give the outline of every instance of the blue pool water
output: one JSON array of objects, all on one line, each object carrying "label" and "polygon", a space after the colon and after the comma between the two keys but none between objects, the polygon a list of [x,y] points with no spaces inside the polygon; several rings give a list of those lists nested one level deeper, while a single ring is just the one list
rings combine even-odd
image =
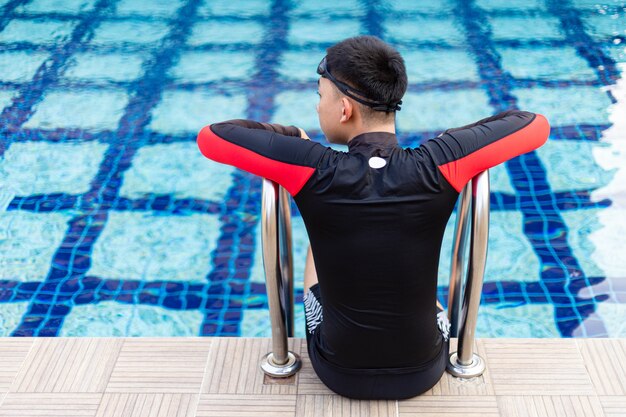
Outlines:
[{"label": "blue pool water", "polygon": [[[626,337],[626,96],[626,4],[622,2],[461,0],[451,1],[355,1],[105,0],[0,0],[0,317],[0,336],[270,336],[270,329],[260,248],[260,177],[205,159],[196,148],[195,135],[203,125],[235,117],[299,125],[315,140],[330,146],[321,135],[315,110],[316,67],[327,46],[352,35],[375,34],[396,46],[406,59],[410,85],[397,120],[398,137],[402,146],[415,146],[448,128],[463,125],[513,107],[544,114],[553,126],[549,142],[541,148],[492,169],[492,207],[489,256],[476,336],[486,337]],[[292,203],[296,297],[296,337],[304,337],[302,281],[308,238],[296,206]],[[440,301],[447,307],[448,274],[453,214],[445,237],[438,284]]]}]

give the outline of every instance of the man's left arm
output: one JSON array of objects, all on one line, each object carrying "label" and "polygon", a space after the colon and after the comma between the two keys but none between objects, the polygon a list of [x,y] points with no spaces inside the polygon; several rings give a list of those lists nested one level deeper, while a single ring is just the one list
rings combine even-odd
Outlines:
[{"label": "man's left arm", "polygon": [[469,125],[448,129],[435,138],[428,140],[422,145],[432,156],[440,172],[445,178],[457,191],[461,192],[466,183],[478,173],[504,162],[517,156],[531,151],[541,146],[548,140],[550,132],[550,124],[544,115],[527,111],[511,109],[483,119]]},{"label": "man's left arm", "polygon": [[317,164],[325,153],[333,149],[301,137],[306,135],[304,131],[295,126],[285,126],[278,124],[263,123],[244,119],[235,119],[208,125],[201,129],[197,136],[197,144],[202,154],[206,157],[217,162],[228,164],[254,174],[274,181],[280,184],[293,196],[297,194],[315,171]]}]

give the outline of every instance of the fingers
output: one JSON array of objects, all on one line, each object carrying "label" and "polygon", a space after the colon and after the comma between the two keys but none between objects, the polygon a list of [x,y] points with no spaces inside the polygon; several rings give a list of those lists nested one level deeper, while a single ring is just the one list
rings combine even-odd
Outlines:
[{"label": "fingers", "polygon": [[306,133],[302,128],[297,128],[300,130],[300,134],[301,138],[305,139],[310,140],[310,139]]}]

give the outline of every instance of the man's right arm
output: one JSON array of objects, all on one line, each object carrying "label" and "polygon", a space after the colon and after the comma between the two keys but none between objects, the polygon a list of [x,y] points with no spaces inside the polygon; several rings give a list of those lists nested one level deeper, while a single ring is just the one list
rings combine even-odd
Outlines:
[{"label": "man's right arm", "polygon": [[299,192],[314,173],[321,158],[328,152],[338,152],[317,142],[300,139],[307,134],[298,127],[266,123],[245,119],[232,119],[207,125],[199,131],[196,141],[200,151],[204,156],[214,161],[230,165],[276,182],[283,186],[293,197]]},{"label": "man's right arm", "polygon": [[428,150],[441,173],[459,193],[468,181],[480,172],[520,155],[531,151],[541,146],[547,141],[550,131],[550,126],[546,118],[541,114],[518,110],[508,110],[465,126],[448,129],[435,138],[426,141],[422,146]]}]

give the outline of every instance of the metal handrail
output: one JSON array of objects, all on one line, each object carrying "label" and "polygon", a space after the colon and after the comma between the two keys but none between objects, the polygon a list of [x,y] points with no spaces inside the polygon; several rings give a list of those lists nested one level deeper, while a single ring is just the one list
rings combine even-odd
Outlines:
[{"label": "metal handrail", "polygon": [[[446,371],[457,377],[468,378],[480,375],[485,371],[485,361],[473,351],[474,335],[481,295],[486,260],[489,225],[489,173],[487,169],[475,176],[464,188],[459,196],[452,256],[449,292],[448,314],[451,325],[450,335],[458,336],[458,351],[450,354]],[[290,202],[288,193],[282,186],[263,177],[262,198],[262,251],[272,331],[272,351],[262,357],[261,368],[266,374],[275,377],[287,377],[296,373],[301,367],[302,361],[298,354],[288,350],[286,338],[294,336],[293,273]],[[463,266],[469,236],[470,242],[466,285],[463,289]],[[470,223],[470,209],[472,214]]]},{"label": "metal handrail", "polygon": [[[487,256],[487,249],[489,230],[490,194],[489,171],[485,170],[477,175],[464,187],[458,200],[458,204],[451,264],[451,269],[448,300],[448,314],[451,326],[450,334],[458,337],[458,350],[450,354],[447,365],[447,370],[450,374],[462,378],[469,378],[482,375],[486,366],[484,360],[473,351],[478,312],[481,296]],[[471,208],[471,224],[469,254],[465,280],[462,279],[462,268],[464,261],[468,238],[468,226],[470,222],[469,209]],[[466,281],[465,288],[462,281]]]},{"label": "metal handrail", "polygon": [[261,369],[267,374],[274,377],[288,377],[296,373],[301,367],[302,362],[300,356],[296,353],[288,350],[288,337],[293,337],[294,331],[293,273],[291,235],[291,219],[289,195],[283,187],[270,180],[263,178],[261,217],[263,262],[266,280],[266,288],[271,322],[272,338],[272,351],[263,356],[261,360]]}]

